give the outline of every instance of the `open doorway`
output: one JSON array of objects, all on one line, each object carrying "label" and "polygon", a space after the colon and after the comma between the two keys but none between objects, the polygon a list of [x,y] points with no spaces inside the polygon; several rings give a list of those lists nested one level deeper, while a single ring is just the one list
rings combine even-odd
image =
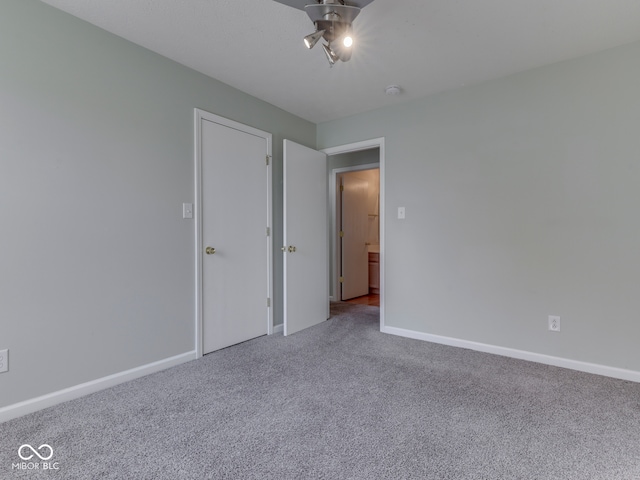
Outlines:
[{"label": "open doorway", "polygon": [[380,290],[379,260],[380,244],[379,213],[379,167],[369,168],[372,164],[347,167],[350,170],[337,169],[336,174],[336,228],[338,234],[335,240],[337,276],[336,295],[338,300],[378,306]]},{"label": "open doorway", "polygon": [[[341,250],[340,232],[342,223],[341,215],[340,194],[341,179],[354,172],[359,178],[374,172],[374,181],[368,180],[369,184],[375,183],[375,188],[370,194],[367,186],[366,228],[368,239],[363,243],[370,243],[366,246],[367,281],[368,291],[366,295],[350,300],[359,303],[375,305],[380,307],[380,327],[384,328],[384,160],[384,139],[381,138],[323,150],[328,156],[329,197],[330,201],[330,285],[331,301],[342,301],[342,293],[340,281],[343,256]],[[370,295],[375,295],[373,301]]]}]

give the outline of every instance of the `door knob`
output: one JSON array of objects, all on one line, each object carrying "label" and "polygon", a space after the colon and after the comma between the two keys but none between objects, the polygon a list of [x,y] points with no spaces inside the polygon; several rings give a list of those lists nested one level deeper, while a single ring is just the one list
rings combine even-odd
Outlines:
[{"label": "door knob", "polygon": [[296,247],[294,246],[289,246],[288,249],[289,252],[292,253],[296,251]]},{"label": "door knob", "polygon": [[211,255],[215,253],[215,248],[208,246],[207,246],[205,250],[205,252],[207,255]]}]

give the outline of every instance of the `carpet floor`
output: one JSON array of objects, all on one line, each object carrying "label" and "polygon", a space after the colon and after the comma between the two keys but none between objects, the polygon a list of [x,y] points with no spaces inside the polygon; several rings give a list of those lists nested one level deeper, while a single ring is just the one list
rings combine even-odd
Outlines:
[{"label": "carpet floor", "polygon": [[[293,336],[265,336],[208,355],[203,358],[1,424],[0,429],[0,478],[119,479],[447,479],[640,480],[640,384],[379,333],[377,307],[335,303],[330,320]],[[17,449],[22,445],[50,445],[55,455],[48,461],[58,469],[19,470]],[[36,456],[30,462],[42,463]]]}]

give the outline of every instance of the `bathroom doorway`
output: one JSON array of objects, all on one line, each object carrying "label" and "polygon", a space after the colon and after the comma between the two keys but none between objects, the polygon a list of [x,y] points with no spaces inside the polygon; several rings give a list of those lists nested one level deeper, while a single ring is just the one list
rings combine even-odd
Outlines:
[{"label": "bathroom doorway", "polygon": [[331,300],[381,306],[382,281],[381,268],[381,244],[382,222],[381,207],[382,203],[381,148],[375,146],[355,151],[345,150],[341,153],[328,156],[329,183],[331,208],[330,281]]},{"label": "bathroom doorway", "polygon": [[379,168],[351,170],[337,173],[336,196],[336,227],[338,231],[336,242],[336,251],[338,271],[338,286],[339,300],[348,301],[370,296],[379,296],[380,292],[379,256],[380,248],[379,207]]}]

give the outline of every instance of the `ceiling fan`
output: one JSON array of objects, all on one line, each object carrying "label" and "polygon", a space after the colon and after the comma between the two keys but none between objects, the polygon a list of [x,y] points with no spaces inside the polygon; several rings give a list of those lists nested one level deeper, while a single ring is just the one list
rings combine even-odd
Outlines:
[{"label": "ceiling fan", "polygon": [[327,43],[322,46],[331,67],[339,60],[345,62],[351,58],[353,42],[352,31],[352,23],[364,7],[374,0],[273,0],[277,2],[306,12],[315,26],[316,31],[304,37],[304,45],[310,49],[323,37]]}]

